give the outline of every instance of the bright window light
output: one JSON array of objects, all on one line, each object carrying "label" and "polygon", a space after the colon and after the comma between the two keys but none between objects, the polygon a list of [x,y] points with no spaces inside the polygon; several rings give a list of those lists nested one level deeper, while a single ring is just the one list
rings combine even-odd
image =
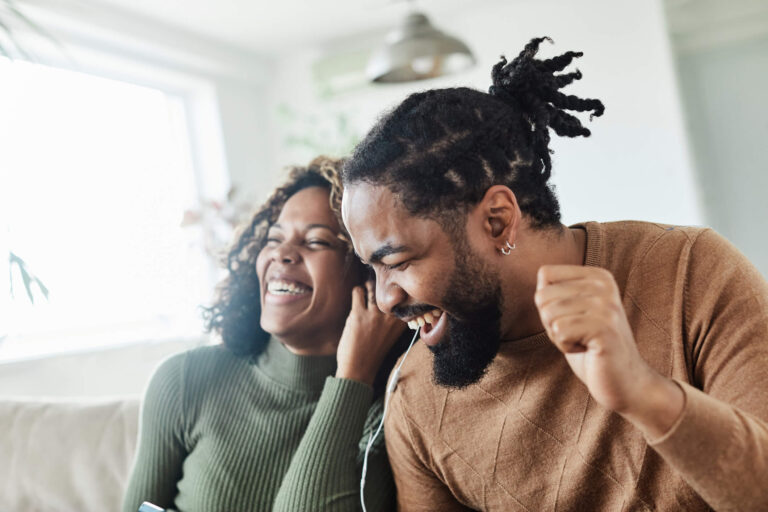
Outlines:
[{"label": "bright window light", "polygon": [[0,361],[134,342],[199,336],[203,330],[198,306],[210,300],[213,271],[210,260],[200,248],[201,230],[179,227],[184,211],[194,206],[199,195],[191,162],[187,124],[182,98],[154,89],[80,73],[0,58],[0,256],[5,259],[8,249],[25,260],[29,269],[50,289],[47,302],[39,293],[31,305],[17,272],[14,277],[15,300],[10,297],[8,263],[0,262]]}]

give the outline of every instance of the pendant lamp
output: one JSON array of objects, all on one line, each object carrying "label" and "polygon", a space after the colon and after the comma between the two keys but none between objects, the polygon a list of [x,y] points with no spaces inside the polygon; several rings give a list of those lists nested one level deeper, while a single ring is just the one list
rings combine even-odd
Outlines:
[{"label": "pendant lamp", "polygon": [[386,36],[385,44],[373,54],[366,68],[366,75],[371,81],[379,83],[393,83],[414,81],[442,76],[466,69],[475,64],[475,59],[467,45],[458,39],[450,36],[435,28],[423,13],[413,12],[406,17],[403,22]]}]

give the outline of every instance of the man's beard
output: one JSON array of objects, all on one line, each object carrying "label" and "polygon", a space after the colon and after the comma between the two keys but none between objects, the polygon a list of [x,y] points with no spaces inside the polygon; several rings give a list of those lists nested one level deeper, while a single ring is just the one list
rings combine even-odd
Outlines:
[{"label": "man's beard", "polygon": [[434,380],[438,385],[460,389],[479,381],[485,374],[488,367],[497,354],[500,346],[500,330],[502,293],[499,280],[487,272],[473,255],[465,240],[461,240],[456,246],[455,268],[446,292],[441,301],[448,323],[446,336],[437,346],[429,347],[433,354],[433,368]]}]

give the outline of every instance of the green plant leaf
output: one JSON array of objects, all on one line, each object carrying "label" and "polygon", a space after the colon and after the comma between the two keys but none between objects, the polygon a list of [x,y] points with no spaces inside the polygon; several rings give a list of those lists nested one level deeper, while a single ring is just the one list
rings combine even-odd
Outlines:
[{"label": "green plant leaf", "polygon": [[48,289],[40,279],[36,277],[33,277],[34,281],[45,298],[47,301],[49,298],[49,291]]},{"label": "green plant leaf", "polygon": [[10,293],[11,297],[15,297],[14,289],[13,266],[17,266],[21,275],[25,290],[29,299],[32,304],[35,302],[34,295],[32,288],[33,281],[47,300],[49,296],[49,291],[42,281],[31,273],[30,273],[24,260],[10,250],[9,252],[9,273]]},{"label": "green plant leaf", "polygon": [[28,297],[30,302],[34,304],[34,296],[31,287],[32,277],[24,267],[20,266],[19,268],[24,286]]}]

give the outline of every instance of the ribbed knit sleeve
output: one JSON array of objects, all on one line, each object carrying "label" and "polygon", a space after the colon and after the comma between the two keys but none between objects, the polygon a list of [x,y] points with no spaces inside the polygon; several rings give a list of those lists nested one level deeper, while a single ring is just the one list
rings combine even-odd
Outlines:
[{"label": "ribbed knit sleeve", "polygon": [[187,354],[179,354],[164,361],[156,371],[151,379],[145,394],[140,415],[139,438],[134,465],[123,503],[123,512],[136,512],[142,502],[148,501],[172,511],[177,490],[177,484],[182,474],[182,465],[187,454],[184,444],[184,423],[182,398],[185,360]]},{"label": "ribbed knit sleeve", "polygon": [[[383,398],[371,406],[373,390],[370,386],[351,380],[328,377],[315,411],[279,489],[274,508],[274,512],[317,511],[340,512],[360,510],[360,482],[364,448],[370,431],[376,428],[381,418]],[[370,512],[394,509],[395,489],[384,446],[382,433],[370,451],[365,491],[366,507]]]}]

